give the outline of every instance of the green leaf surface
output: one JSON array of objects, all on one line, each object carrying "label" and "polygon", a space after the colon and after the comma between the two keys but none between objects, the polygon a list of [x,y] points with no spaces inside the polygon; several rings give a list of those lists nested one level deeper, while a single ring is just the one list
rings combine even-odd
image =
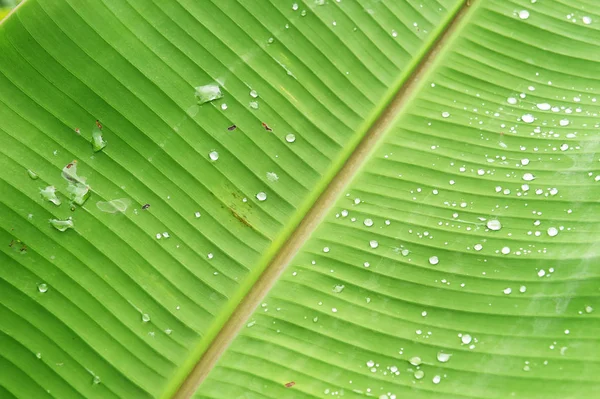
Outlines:
[{"label": "green leaf surface", "polygon": [[598,235],[600,226],[598,143],[600,82],[597,73],[600,57],[599,3],[587,1],[483,1],[477,3],[453,41],[443,50],[413,98],[321,224],[296,257],[198,391],[194,398],[221,398],[226,391],[239,398],[545,398],[596,398],[600,389],[600,280]]},{"label": "green leaf surface", "polygon": [[[193,387],[200,379],[191,371],[208,349],[227,345],[216,339],[266,270],[274,268],[288,240],[303,240],[298,224],[314,217],[310,207],[331,208],[254,313],[242,314],[243,329],[201,385],[194,398],[593,398],[600,389],[600,305],[598,168],[600,7],[594,0],[481,0],[466,8],[460,0],[305,0],[200,0],[26,0],[0,27],[0,243],[0,398],[170,398],[183,383]],[[333,189],[346,160],[360,169],[332,204],[316,202]],[[353,157],[359,144],[390,117],[396,117],[362,164]],[[403,106],[387,108],[398,92]],[[431,50],[442,36],[441,49]]]},{"label": "green leaf surface", "polygon": [[[0,192],[0,265],[0,359],[2,396],[24,398],[121,398],[171,397],[253,284],[453,16],[460,4],[454,0],[435,1],[423,6],[414,2],[349,2],[328,4],[255,1],[54,1],[28,0],[0,26]],[[201,104],[202,87],[219,87],[222,97]],[[81,180],[65,172],[76,163]]]}]

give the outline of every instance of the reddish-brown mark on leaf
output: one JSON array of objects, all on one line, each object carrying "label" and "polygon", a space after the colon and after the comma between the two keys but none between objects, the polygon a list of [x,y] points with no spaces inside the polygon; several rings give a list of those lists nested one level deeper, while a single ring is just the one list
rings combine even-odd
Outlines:
[{"label": "reddish-brown mark on leaf", "polygon": [[286,383],[285,386],[287,388],[293,387],[295,384],[295,382],[293,381]]},{"label": "reddish-brown mark on leaf", "polygon": [[270,132],[273,131],[266,123],[262,122],[262,125],[265,129],[266,130]]},{"label": "reddish-brown mark on leaf", "polygon": [[99,120],[96,120],[96,124],[99,129],[103,129],[101,128],[103,127]]}]

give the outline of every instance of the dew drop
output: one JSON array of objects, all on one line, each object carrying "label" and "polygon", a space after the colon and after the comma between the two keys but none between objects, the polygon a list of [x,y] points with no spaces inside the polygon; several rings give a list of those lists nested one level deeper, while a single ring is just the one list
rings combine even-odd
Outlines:
[{"label": "dew drop", "polygon": [[222,93],[219,86],[215,84],[204,85],[195,87],[195,95],[200,105],[223,97]]},{"label": "dew drop", "polygon": [[335,285],[333,289],[331,290],[335,293],[340,293],[344,290],[345,286],[343,285],[337,284],[339,285]]},{"label": "dew drop", "polygon": [[416,372],[415,370],[414,377],[419,380],[423,378],[424,376],[424,371],[422,370],[417,370]]},{"label": "dew drop", "polygon": [[439,384],[441,380],[441,377],[439,375],[435,375],[432,380],[433,383],[435,384]]},{"label": "dew drop", "polygon": [[442,363],[445,363],[449,361],[452,355],[453,354],[450,354],[442,352],[438,352],[437,355],[437,360]]},{"label": "dew drop", "polygon": [[559,121],[559,125],[562,126],[568,126],[570,123],[571,122],[567,119],[563,119]]},{"label": "dew drop", "polygon": [[431,256],[429,259],[429,263],[432,265],[437,265],[439,262],[439,260],[437,256]]},{"label": "dew drop", "polygon": [[267,194],[264,192],[260,192],[256,194],[256,198],[261,202],[266,200],[267,198]]},{"label": "dew drop", "polygon": [[548,236],[553,237],[557,235],[558,233],[558,229],[554,227],[549,227],[547,230],[547,232]]},{"label": "dew drop", "polygon": [[143,315],[142,313],[142,321],[145,323],[150,321],[150,316],[148,314],[144,313]]},{"label": "dew drop", "polygon": [[518,12],[518,15],[520,19],[524,20],[528,19],[530,15],[529,11],[525,10],[522,10]]},{"label": "dew drop", "polygon": [[369,218],[368,218],[364,220],[364,224],[366,227],[370,227],[373,226],[373,220]]},{"label": "dew drop", "polygon": [[414,366],[418,366],[422,364],[422,359],[418,356],[414,356],[409,359],[410,364]]},{"label": "dew drop", "polygon": [[547,103],[540,103],[536,104],[536,107],[541,110],[546,111],[551,109],[551,105]]},{"label": "dew drop", "polygon": [[330,252],[330,248],[326,246],[326,247],[323,248],[323,252],[325,253],[329,253]]},{"label": "dew drop", "polygon": [[258,98],[259,96],[256,90],[251,90],[250,93],[249,93],[252,98]]},{"label": "dew drop", "polygon": [[294,134],[290,133],[285,136],[285,140],[289,143],[291,143],[295,142],[296,138]]},{"label": "dew drop", "polygon": [[441,112],[443,113],[441,114],[443,118],[448,118],[450,115],[450,113],[446,111],[443,111],[445,112]]},{"label": "dew drop", "polygon": [[510,252],[510,248],[508,247],[504,247],[501,249],[501,253],[506,255],[507,254],[511,253]]},{"label": "dew drop", "polygon": [[521,120],[525,123],[530,123],[534,122],[534,118],[535,119],[532,114],[524,114],[521,118]]},{"label": "dew drop", "polygon": [[39,179],[38,178],[39,176],[33,171],[29,169],[27,171],[29,177],[33,180]]},{"label": "dew drop", "polygon": [[502,227],[500,221],[493,219],[495,220],[489,220],[487,223],[487,227],[489,230],[496,231],[500,230]]},{"label": "dew drop", "polygon": [[93,378],[93,384],[96,385],[100,384],[101,382],[101,378],[99,376],[95,375]]},{"label": "dew drop", "polygon": [[526,158],[524,158],[520,160],[521,164],[525,166],[529,164],[530,160]]},{"label": "dew drop", "polygon": [[512,105],[516,104],[517,103],[517,99],[513,97],[509,97],[508,99],[507,97],[507,103],[511,104]]},{"label": "dew drop", "polygon": [[209,153],[209,157],[212,162],[217,161],[219,159],[219,155],[217,151],[212,151]]},{"label": "dew drop", "polygon": [[521,287],[520,285],[519,292],[524,293],[525,293],[527,289],[526,286],[522,285]]},{"label": "dew drop", "polygon": [[507,295],[511,294],[512,293],[512,289],[511,288],[507,288],[503,290],[503,293]]},{"label": "dew drop", "polygon": [[371,248],[375,249],[375,247],[376,249],[379,245],[378,241],[374,240],[371,240],[369,243]]},{"label": "dew drop", "polygon": [[37,287],[39,292],[42,293],[44,293],[48,291],[48,285],[45,283],[39,283]]},{"label": "dew drop", "polygon": [[532,181],[536,178],[535,177],[533,174],[529,173],[525,173],[524,175],[523,173],[522,179],[525,181]]},{"label": "dew drop", "polygon": [[272,182],[277,182],[279,179],[278,175],[276,173],[272,172],[267,172],[266,175],[267,179]]},{"label": "dew drop", "polygon": [[475,243],[474,248],[476,251],[481,251],[483,247],[482,244],[476,244]]},{"label": "dew drop", "polygon": [[74,224],[70,217],[69,218],[64,220],[54,219],[50,219],[49,222],[54,228],[61,232],[63,232],[70,228],[74,228]]},{"label": "dew drop", "polygon": [[582,18],[582,22],[586,25],[587,25],[591,24],[592,20],[591,17],[587,16],[583,16]]},{"label": "dew drop", "polygon": [[470,334],[463,334],[461,338],[461,342],[464,344],[470,344],[472,340],[472,338]]}]

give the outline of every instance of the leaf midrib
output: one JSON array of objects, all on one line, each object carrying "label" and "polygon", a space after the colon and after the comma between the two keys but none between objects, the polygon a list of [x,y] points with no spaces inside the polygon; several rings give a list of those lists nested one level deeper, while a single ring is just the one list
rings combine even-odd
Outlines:
[{"label": "leaf midrib", "polygon": [[313,192],[298,209],[287,226],[260,259],[258,266],[246,279],[237,293],[229,302],[228,307],[215,319],[206,335],[177,372],[162,397],[167,398],[182,399],[191,397],[216,364],[218,360],[241,329],[245,322],[278,279],[288,264],[324,218],[344,189],[363,166],[368,157],[382,140],[388,128],[425,81],[425,77],[432,70],[447,44],[455,38],[463,23],[476,7],[475,0],[464,0],[450,10],[445,22],[434,31],[426,44],[408,67],[391,87],[367,120],[356,131],[347,148],[338,156]]}]

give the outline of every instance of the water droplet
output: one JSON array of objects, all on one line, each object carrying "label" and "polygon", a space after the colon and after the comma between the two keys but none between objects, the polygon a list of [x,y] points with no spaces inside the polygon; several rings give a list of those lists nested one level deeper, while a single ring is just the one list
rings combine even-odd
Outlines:
[{"label": "water droplet", "polygon": [[419,380],[423,378],[424,376],[425,375],[423,370],[418,370],[414,372],[414,375],[415,379],[419,379]]},{"label": "water droplet", "polygon": [[592,313],[593,311],[593,307],[591,306],[586,306],[585,308],[585,312],[588,313]]},{"label": "water droplet", "polygon": [[33,171],[29,169],[27,171],[29,177],[33,180],[39,179],[38,178],[39,176]]},{"label": "water droplet", "polygon": [[217,151],[212,151],[209,153],[209,157],[212,162],[217,161],[219,159],[219,155]]},{"label": "water droplet", "polygon": [[223,111],[227,110],[228,107],[226,103],[222,103],[224,104],[221,104],[221,108]]},{"label": "water droplet", "polygon": [[521,164],[525,166],[529,164],[530,160],[526,158],[524,158],[520,160]]},{"label": "water droplet", "polygon": [[259,96],[256,90],[251,90],[249,94],[250,94],[250,96],[254,98],[258,98]]},{"label": "water droplet", "polygon": [[200,218],[201,217],[201,213],[199,212],[195,212],[195,218]]},{"label": "water droplet", "polygon": [[394,38],[398,36],[398,34],[396,30],[392,30],[391,33],[392,37],[394,37]]},{"label": "water droplet", "polygon": [[541,110],[546,111],[551,109],[551,105],[547,103],[539,103],[535,105],[538,107],[537,108]]},{"label": "water droplet", "polygon": [[50,219],[49,222],[53,227],[59,231],[63,232],[70,228],[74,228],[74,224],[70,217],[69,218],[64,220],[54,219]]},{"label": "water droplet", "polygon": [[429,259],[429,263],[432,265],[437,265],[439,262],[439,260],[437,256],[431,256]]},{"label": "water droplet", "polygon": [[297,11],[299,7],[297,3],[293,3],[292,8],[293,11]]},{"label": "water droplet", "polygon": [[66,190],[71,201],[76,204],[82,206],[89,197],[90,196],[89,187],[86,183],[86,178],[78,175],[77,171],[78,167],[78,162],[75,160],[68,164],[62,169],[61,176],[67,181],[68,185]]},{"label": "water droplet", "polygon": [[379,245],[378,241],[374,240],[371,240],[369,243],[371,248],[375,249],[375,247],[376,249]]},{"label": "water droplet", "polygon": [[553,237],[557,235],[559,231],[558,230],[557,228],[553,227],[549,227],[547,230],[547,234],[551,237]]},{"label": "water droplet", "polygon": [[366,362],[367,367],[371,368],[374,367],[375,363],[374,361],[370,360]]},{"label": "water droplet", "polygon": [[537,274],[538,274],[539,277],[543,277],[546,274],[544,269],[540,269]]},{"label": "water droplet", "polygon": [[92,131],[92,147],[94,152],[96,152],[100,151],[104,148],[106,147],[107,143],[103,138],[102,131],[98,126],[95,126]]},{"label": "water droplet", "polygon": [[525,123],[530,123],[534,122],[534,118],[535,119],[532,114],[524,114],[521,118],[521,120]]},{"label": "water droplet", "polygon": [[39,283],[37,287],[39,292],[42,293],[44,293],[48,291],[48,285],[45,283]]},{"label": "water droplet", "polygon": [[478,244],[480,243],[474,245],[474,249],[477,251],[481,251],[483,247],[482,244]]},{"label": "water droplet", "polygon": [[285,136],[285,140],[289,143],[291,143],[295,142],[296,138],[294,134],[290,133]]},{"label": "water droplet", "polygon": [[470,334],[463,334],[461,338],[461,342],[464,344],[470,344],[472,342],[472,338]]},{"label": "water droplet", "polygon": [[414,356],[409,359],[410,364],[412,364],[414,366],[420,366],[418,365],[422,364],[422,359],[418,356]]},{"label": "water droplet", "polygon": [[518,12],[518,15],[520,19],[524,20],[528,19],[530,15],[529,11],[525,10],[522,10]]},{"label": "water droplet", "polygon": [[501,249],[501,253],[506,255],[507,254],[511,253],[510,252],[510,248],[508,247],[504,247]]},{"label": "water droplet", "polygon": [[259,107],[259,103],[256,101],[253,101],[249,102],[249,107],[253,109],[258,109]]},{"label": "water droplet", "polygon": [[266,200],[267,198],[267,194],[264,192],[260,192],[256,194],[256,198],[261,202]]},{"label": "water droplet", "polygon": [[450,115],[450,113],[446,111],[443,111],[445,112],[441,112],[443,113],[441,114],[443,118],[448,118]]},{"label": "water droplet", "polygon": [[330,252],[330,248],[326,246],[326,247],[323,248],[323,252],[325,253],[329,253]]},{"label": "water droplet", "polygon": [[335,313],[337,313],[338,309],[337,311],[337,308],[332,308],[332,312]]},{"label": "water droplet", "polygon": [[435,384],[439,384],[441,380],[441,377],[439,375],[435,375],[432,380],[433,383]]},{"label": "water droplet", "polygon": [[36,353],[36,357],[39,359],[43,358],[42,357],[42,354],[40,353]]},{"label": "water droplet", "polygon": [[519,292],[524,293],[525,293],[527,288],[525,287],[527,286],[522,285],[521,287],[520,285]]},{"label": "water droplet", "polygon": [[370,227],[373,226],[373,220],[369,218],[368,218],[364,220],[364,224],[366,227]]},{"label": "water droplet", "polygon": [[223,97],[220,87],[216,84],[210,84],[206,85],[200,86],[195,87],[195,95],[200,105]]},{"label": "water droplet", "polygon": [[568,126],[570,123],[571,122],[567,119],[563,119],[559,121],[559,125],[562,126]]},{"label": "water droplet", "polygon": [[494,220],[489,220],[487,223],[487,227],[489,230],[496,231],[500,230],[502,227],[500,221],[493,219]]},{"label": "water droplet", "polygon": [[442,363],[445,363],[449,361],[452,355],[452,354],[442,352],[438,352],[437,355],[437,360]]},{"label": "water droplet", "polygon": [[591,24],[592,20],[591,17],[587,16],[583,16],[582,18],[582,22],[586,25],[587,25]]},{"label": "water droplet", "polygon": [[101,382],[101,378],[99,376],[95,375],[93,378],[93,384],[96,385],[100,384]]},{"label": "water droplet", "polygon": [[142,321],[145,323],[150,321],[150,316],[148,314],[144,313],[143,315],[142,313]]},{"label": "water droplet", "polygon": [[522,179],[525,181],[532,181],[536,178],[535,177],[533,174],[529,173],[525,173],[524,175],[523,173]]},{"label": "water droplet", "polygon": [[332,291],[335,293],[340,293],[344,290],[345,286],[343,285],[338,285],[340,284],[336,285],[335,285]]},{"label": "water droplet", "polygon": [[517,99],[513,97],[509,97],[508,99],[507,97],[507,103],[511,104],[512,105],[516,104],[517,103]]},{"label": "water droplet", "polygon": [[267,179],[272,182],[277,182],[279,178],[277,174],[273,172],[267,172],[266,175]]},{"label": "water droplet", "polygon": [[255,325],[256,323],[256,321],[252,321],[248,323],[247,323],[246,327],[249,328]]},{"label": "water droplet", "polygon": [[121,199],[117,199],[105,202],[99,201],[95,204],[100,211],[108,213],[112,213],[112,214],[120,212],[125,212],[131,203],[131,201],[127,198],[123,198]]},{"label": "water droplet", "polygon": [[511,288],[507,288],[503,290],[504,294],[508,295],[511,294],[512,290]]},{"label": "water droplet", "polygon": [[53,186],[49,186],[43,189],[40,189],[40,194],[42,198],[58,206],[59,205],[61,204],[61,200],[57,197],[56,192],[56,188]]}]

